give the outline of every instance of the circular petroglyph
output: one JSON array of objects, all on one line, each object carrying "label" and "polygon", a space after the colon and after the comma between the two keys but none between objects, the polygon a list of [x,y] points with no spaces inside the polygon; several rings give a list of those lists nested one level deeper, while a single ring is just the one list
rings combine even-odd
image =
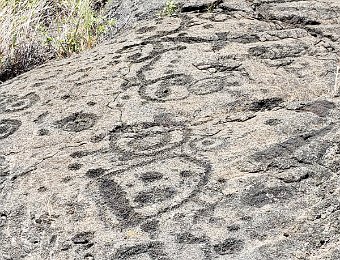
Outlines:
[{"label": "circular petroglyph", "polygon": [[174,148],[179,146],[184,143],[186,139],[188,134],[186,130],[172,130],[166,127],[151,127],[153,128],[142,129],[136,132],[132,132],[120,133],[112,134],[110,138],[110,146],[113,152],[117,151],[126,155],[136,155],[145,156],[154,155]]},{"label": "circular petroglyph", "polygon": [[[136,166],[123,170],[110,173],[101,177],[95,184],[90,184],[97,187],[91,187],[91,190],[99,190],[101,204],[105,203],[105,209],[112,213],[127,225],[129,226],[141,223],[142,220],[165,212],[181,205],[198,192],[202,186],[206,184],[210,170],[210,165],[204,162],[185,156],[178,156],[170,158],[148,162],[143,165]],[[191,174],[183,176],[183,172],[187,172]]]},{"label": "circular petroglyph", "polygon": [[188,97],[189,93],[187,86],[191,80],[189,76],[185,75],[170,75],[154,81],[150,82],[139,89],[139,93],[141,97],[147,100],[152,101],[164,102],[169,101],[180,100],[184,99]]},{"label": "circular petroglyph", "polygon": [[159,180],[163,179],[164,174],[158,171],[150,171],[148,172],[144,172],[138,177],[145,183],[151,183],[155,181],[159,181]]},{"label": "circular petroglyph", "polygon": [[78,112],[58,121],[54,122],[55,125],[65,131],[74,132],[78,132],[89,129],[95,125],[97,118],[96,114]]},{"label": "circular petroglyph", "polygon": [[5,119],[0,121],[0,140],[3,139],[4,139],[11,135],[17,131],[21,125],[22,124],[21,121],[13,119]]},{"label": "circular petroglyph", "polygon": [[10,113],[19,111],[27,109],[31,107],[40,100],[39,96],[34,93],[30,93],[26,95],[21,97],[20,97],[16,95],[0,96],[0,113]]},{"label": "circular petroglyph", "polygon": [[228,145],[229,144],[228,139],[229,138],[208,137],[205,137],[203,138],[197,139],[191,142],[190,143],[190,147],[194,149],[194,150],[207,151],[216,150],[224,147]]}]

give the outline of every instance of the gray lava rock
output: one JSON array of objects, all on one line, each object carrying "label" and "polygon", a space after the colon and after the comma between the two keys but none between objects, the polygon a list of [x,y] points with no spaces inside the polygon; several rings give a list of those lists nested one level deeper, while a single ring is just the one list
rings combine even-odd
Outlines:
[{"label": "gray lava rock", "polygon": [[177,2],[179,7],[177,14],[170,17],[154,17],[166,1],[111,1],[112,15],[117,17],[121,28],[127,21],[130,29],[120,30],[113,40],[85,53],[46,64],[0,85],[0,259],[238,259],[242,260],[291,259],[339,259],[340,235],[340,180],[339,176],[340,164],[340,100],[331,96],[340,46],[340,4],[337,0],[307,1],[284,0],[194,1]]}]

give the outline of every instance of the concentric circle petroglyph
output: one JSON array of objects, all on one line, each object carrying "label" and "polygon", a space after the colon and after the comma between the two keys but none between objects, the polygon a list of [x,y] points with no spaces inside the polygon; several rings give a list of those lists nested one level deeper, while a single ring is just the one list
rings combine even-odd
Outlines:
[{"label": "concentric circle petroglyph", "polygon": [[31,107],[40,100],[39,96],[36,94],[32,92],[24,96],[11,95],[5,96],[0,96],[0,113],[9,113],[21,111],[27,109]]}]

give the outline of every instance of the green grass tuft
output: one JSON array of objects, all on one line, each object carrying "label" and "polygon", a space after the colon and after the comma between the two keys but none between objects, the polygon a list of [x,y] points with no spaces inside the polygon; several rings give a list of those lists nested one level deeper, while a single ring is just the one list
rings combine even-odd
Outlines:
[{"label": "green grass tuft", "polygon": [[173,0],[168,0],[166,3],[164,8],[161,13],[161,16],[170,16],[174,14],[177,10],[177,6]]}]

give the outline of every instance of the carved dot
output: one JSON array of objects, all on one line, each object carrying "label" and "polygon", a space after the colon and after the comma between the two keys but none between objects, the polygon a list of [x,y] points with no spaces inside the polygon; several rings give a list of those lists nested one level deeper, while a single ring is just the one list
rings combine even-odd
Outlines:
[{"label": "carved dot", "polygon": [[228,143],[227,139],[225,138],[217,138],[210,137],[202,139],[192,141],[190,144],[191,147],[197,150],[207,151],[212,150],[219,149],[226,146]]},{"label": "carved dot", "polygon": [[243,249],[244,245],[244,241],[238,239],[232,238],[228,238],[222,242],[214,245],[213,247],[215,252],[220,255],[234,254],[237,253]]},{"label": "carved dot", "polygon": [[65,95],[61,97],[62,100],[66,100],[70,98],[72,96],[68,95]]},{"label": "carved dot", "polygon": [[246,216],[242,216],[240,219],[244,221],[251,221],[253,218],[250,216],[244,215]]},{"label": "carved dot", "polygon": [[129,100],[130,98],[130,96],[129,95],[126,95],[122,96],[122,99],[125,100]]},{"label": "carved dot", "polygon": [[94,236],[93,232],[82,232],[77,234],[71,239],[74,244],[87,244],[92,240]]},{"label": "carved dot", "polygon": [[81,113],[75,113],[61,120],[55,122],[55,125],[65,131],[74,132],[78,132],[89,129],[95,125],[97,117],[95,114],[89,113],[85,113],[79,112]]},{"label": "carved dot", "polygon": [[140,178],[143,182],[148,183],[160,180],[163,178],[163,174],[159,172],[153,171],[155,172],[146,172],[141,175]]},{"label": "carved dot", "polygon": [[202,141],[202,144],[206,146],[208,146],[214,144],[214,141],[210,140],[206,140]]},{"label": "carved dot", "polygon": [[163,188],[157,188],[159,187],[144,191],[138,193],[134,200],[136,202],[140,204],[140,205],[144,205],[149,204],[161,202],[173,198],[176,193],[176,192],[173,188],[169,187]]},{"label": "carved dot", "polygon": [[156,97],[160,98],[164,98],[170,95],[171,94],[170,89],[166,88],[162,89],[163,88],[159,89],[159,90],[155,92]]},{"label": "carved dot", "polygon": [[231,231],[231,232],[240,230],[240,226],[236,224],[234,224],[227,227],[228,232],[229,231]]},{"label": "carved dot", "polygon": [[154,26],[144,26],[146,27],[142,27],[137,30],[138,35],[139,34],[142,34],[153,31],[157,28]]},{"label": "carved dot", "polygon": [[68,164],[68,169],[74,171],[79,170],[83,165],[78,163],[74,163],[69,165]]},{"label": "carved dot", "polygon": [[87,103],[88,106],[92,106],[96,105],[96,102],[91,101]]},{"label": "carved dot", "polygon": [[167,74],[174,74],[174,70],[168,70],[164,73]]},{"label": "carved dot", "polygon": [[81,158],[87,156],[91,154],[91,152],[87,151],[77,151],[75,152],[71,154],[70,153],[70,157],[75,158]]},{"label": "carved dot", "polygon": [[49,130],[45,129],[39,129],[38,134],[40,136],[44,136],[49,134]]},{"label": "carved dot", "polygon": [[208,242],[208,238],[206,236],[202,236],[198,237],[188,232],[184,232],[184,233],[177,234],[176,238],[176,242],[178,243],[185,244],[197,244],[204,243]]},{"label": "carved dot", "polygon": [[226,179],[220,178],[217,180],[219,183],[225,183],[226,181]]},{"label": "carved dot", "polygon": [[69,176],[66,177],[61,180],[61,182],[66,183],[72,180],[73,179]]},{"label": "carved dot", "polygon": [[281,120],[277,119],[269,119],[264,123],[267,125],[273,126],[277,125],[281,123]]},{"label": "carved dot", "polygon": [[205,29],[210,29],[214,27],[212,24],[207,24],[202,27]]},{"label": "carved dot", "polygon": [[90,142],[97,143],[101,141],[106,137],[106,133],[101,133],[99,134],[92,137],[91,138],[90,140],[92,141]]},{"label": "carved dot", "polygon": [[159,228],[159,220],[155,220],[157,219],[149,221],[148,221],[142,224],[141,226],[141,230],[145,232],[151,233],[156,232]]},{"label": "carved dot", "polygon": [[47,188],[44,186],[42,186],[38,188],[39,193],[40,192],[44,192],[47,191]]},{"label": "carved dot", "polygon": [[86,176],[91,177],[89,178],[94,178],[98,177],[102,175],[106,172],[106,170],[102,168],[99,168],[95,169],[91,169],[86,172]]},{"label": "carved dot", "polygon": [[180,174],[181,177],[185,178],[193,176],[193,173],[191,171],[185,170],[183,171],[181,171]]}]

